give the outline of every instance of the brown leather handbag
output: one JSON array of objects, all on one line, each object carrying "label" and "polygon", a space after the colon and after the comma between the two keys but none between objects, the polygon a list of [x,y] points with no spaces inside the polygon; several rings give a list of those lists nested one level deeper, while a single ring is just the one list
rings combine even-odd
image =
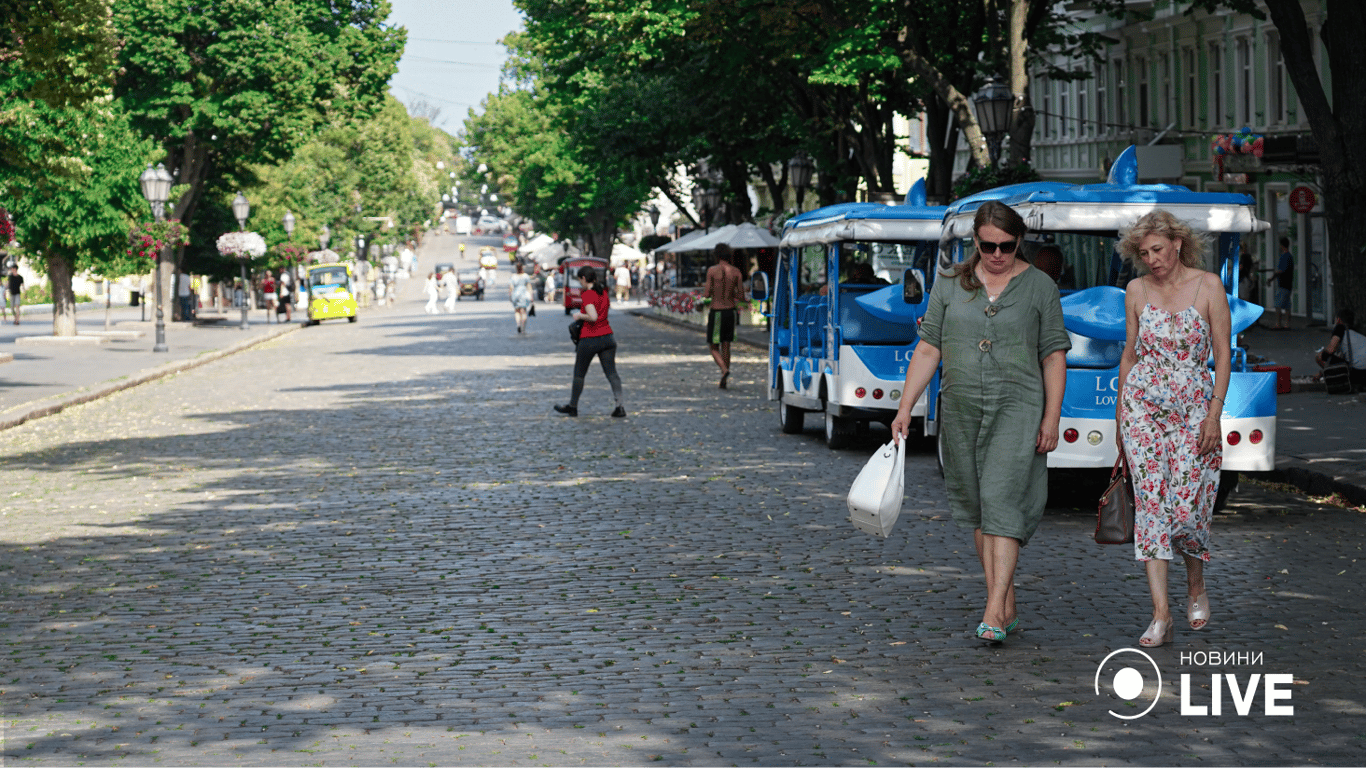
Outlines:
[{"label": "brown leather handbag", "polygon": [[1105,491],[1099,499],[1097,524],[1094,538],[1097,544],[1128,544],[1134,542],[1134,491],[1126,459],[1122,451],[1112,471],[1111,479]]}]

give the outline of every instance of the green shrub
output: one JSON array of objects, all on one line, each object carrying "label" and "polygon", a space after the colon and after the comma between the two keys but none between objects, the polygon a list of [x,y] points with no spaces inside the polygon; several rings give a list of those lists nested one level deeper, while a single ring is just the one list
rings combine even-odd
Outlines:
[{"label": "green shrub", "polygon": [[[30,287],[26,287],[23,293],[22,300],[24,304],[47,304],[53,301],[50,281],[45,280],[41,283]],[[76,303],[85,303],[94,301],[89,295],[77,294],[73,297]]]}]

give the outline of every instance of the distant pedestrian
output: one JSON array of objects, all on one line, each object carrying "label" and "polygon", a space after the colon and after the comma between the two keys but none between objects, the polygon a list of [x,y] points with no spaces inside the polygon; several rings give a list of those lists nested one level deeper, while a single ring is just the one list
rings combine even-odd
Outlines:
[{"label": "distant pedestrian", "polygon": [[267,321],[269,322],[275,312],[277,302],[276,285],[275,280],[271,273],[267,272],[262,282],[262,289],[267,311]]},{"label": "distant pedestrian", "polygon": [[742,274],[732,263],[732,252],[727,244],[719,244],[712,250],[717,263],[707,270],[703,297],[709,304],[707,335],[711,354],[721,372],[718,388],[727,390],[731,358],[730,346],[734,339],[736,326],[738,322],[738,304],[742,295]]},{"label": "distant pedestrian", "polygon": [[189,274],[182,272],[177,275],[177,291],[181,317],[181,321],[190,321],[194,319],[194,313],[192,286],[192,280]]},{"label": "distant pedestrian", "polygon": [[[5,295],[9,308],[13,313],[15,326],[20,324],[20,313],[21,301],[24,279],[20,274],[17,266],[11,266],[8,273]],[[1,320],[4,315],[0,315]]]},{"label": "distant pedestrian", "polygon": [[535,296],[535,301],[540,302],[545,301],[545,297],[547,277],[546,273],[538,263],[534,268],[532,275],[532,286]]},{"label": "distant pedestrian", "polygon": [[581,286],[582,310],[572,314],[573,320],[583,320],[584,324],[576,349],[576,360],[574,369],[570,402],[566,405],[554,405],[554,411],[573,417],[578,416],[578,404],[588,370],[594,357],[598,357],[612,390],[616,405],[610,416],[620,418],[625,416],[622,383],[615,366],[617,344],[608,320],[610,301],[606,287],[598,285],[596,270],[590,265],[583,265],[576,273]]},{"label": "distant pedestrian", "polygon": [[[1348,364],[1350,383],[1355,391],[1366,391],[1366,336],[1354,330],[1355,314],[1351,308],[1344,308],[1338,311],[1328,344],[1316,351],[1315,361],[1321,369],[1331,365]],[[1322,372],[1313,376],[1314,381],[1322,381]]]},{"label": "distant pedestrian", "polygon": [[623,303],[629,298],[631,283],[631,277],[629,268],[623,263],[614,270],[613,276],[615,287],[616,300]]},{"label": "distant pedestrian", "polygon": [[284,314],[287,322],[292,322],[292,305],[294,301],[294,292],[292,288],[293,283],[292,276],[287,268],[280,272],[277,284],[277,302],[276,317],[278,323],[279,314]]},{"label": "distant pedestrian", "polygon": [[532,302],[530,287],[530,278],[525,272],[523,264],[519,261],[515,266],[515,272],[510,279],[509,288],[509,296],[513,307],[517,333],[521,334],[525,333],[528,311]]},{"label": "distant pedestrian", "polygon": [[1288,237],[1282,236],[1279,241],[1281,249],[1276,266],[1272,275],[1267,281],[1268,286],[1274,281],[1277,286],[1274,296],[1274,309],[1276,313],[1277,323],[1272,330],[1289,330],[1291,292],[1294,286],[1295,264],[1293,255],[1290,251],[1290,241]]},{"label": "distant pedestrian", "polygon": [[436,274],[434,272],[429,274],[425,281],[423,289],[428,298],[425,308],[425,312],[429,314],[440,314],[438,303],[439,292]]},{"label": "distant pedestrian", "polygon": [[444,273],[441,277],[442,286],[446,293],[445,304],[445,309],[447,313],[454,313],[455,309],[455,304],[458,299],[460,291],[457,277],[455,272],[452,270]]}]

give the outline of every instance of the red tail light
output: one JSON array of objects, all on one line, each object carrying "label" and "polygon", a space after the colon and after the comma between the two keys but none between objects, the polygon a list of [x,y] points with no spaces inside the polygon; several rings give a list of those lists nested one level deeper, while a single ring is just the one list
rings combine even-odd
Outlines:
[{"label": "red tail light", "polygon": [[1261,443],[1264,436],[1262,430],[1253,430],[1249,435],[1249,440],[1252,444],[1256,445]]},{"label": "red tail light", "polygon": [[866,394],[866,388],[860,387],[855,390],[854,394],[858,398],[864,398]]},{"label": "red tail light", "polygon": [[1232,446],[1236,446],[1240,443],[1242,438],[1240,433],[1236,431],[1231,431],[1227,436],[1227,443]]},{"label": "red tail light", "polygon": [[883,396],[883,390],[879,389],[873,389],[872,395],[874,399],[881,399]]},{"label": "red tail light", "polygon": [[1064,431],[1063,436],[1064,440],[1069,443],[1075,443],[1080,435],[1076,429],[1069,428]]}]

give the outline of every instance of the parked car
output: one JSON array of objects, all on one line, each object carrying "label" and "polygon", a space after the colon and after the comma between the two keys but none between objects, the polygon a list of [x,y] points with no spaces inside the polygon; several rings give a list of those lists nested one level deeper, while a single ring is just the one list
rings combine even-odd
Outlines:
[{"label": "parked car", "polygon": [[473,296],[478,300],[483,300],[485,284],[477,271],[466,271],[458,273],[457,277],[458,287],[457,301],[466,296]]},{"label": "parked car", "polygon": [[454,272],[455,270],[454,264],[450,263],[439,263],[435,265],[434,270],[439,280],[446,272]]},{"label": "parked car", "polygon": [[470,216],[455,216],[455,234],[460,235],[467,235],[471,234],[473,222]]}]

